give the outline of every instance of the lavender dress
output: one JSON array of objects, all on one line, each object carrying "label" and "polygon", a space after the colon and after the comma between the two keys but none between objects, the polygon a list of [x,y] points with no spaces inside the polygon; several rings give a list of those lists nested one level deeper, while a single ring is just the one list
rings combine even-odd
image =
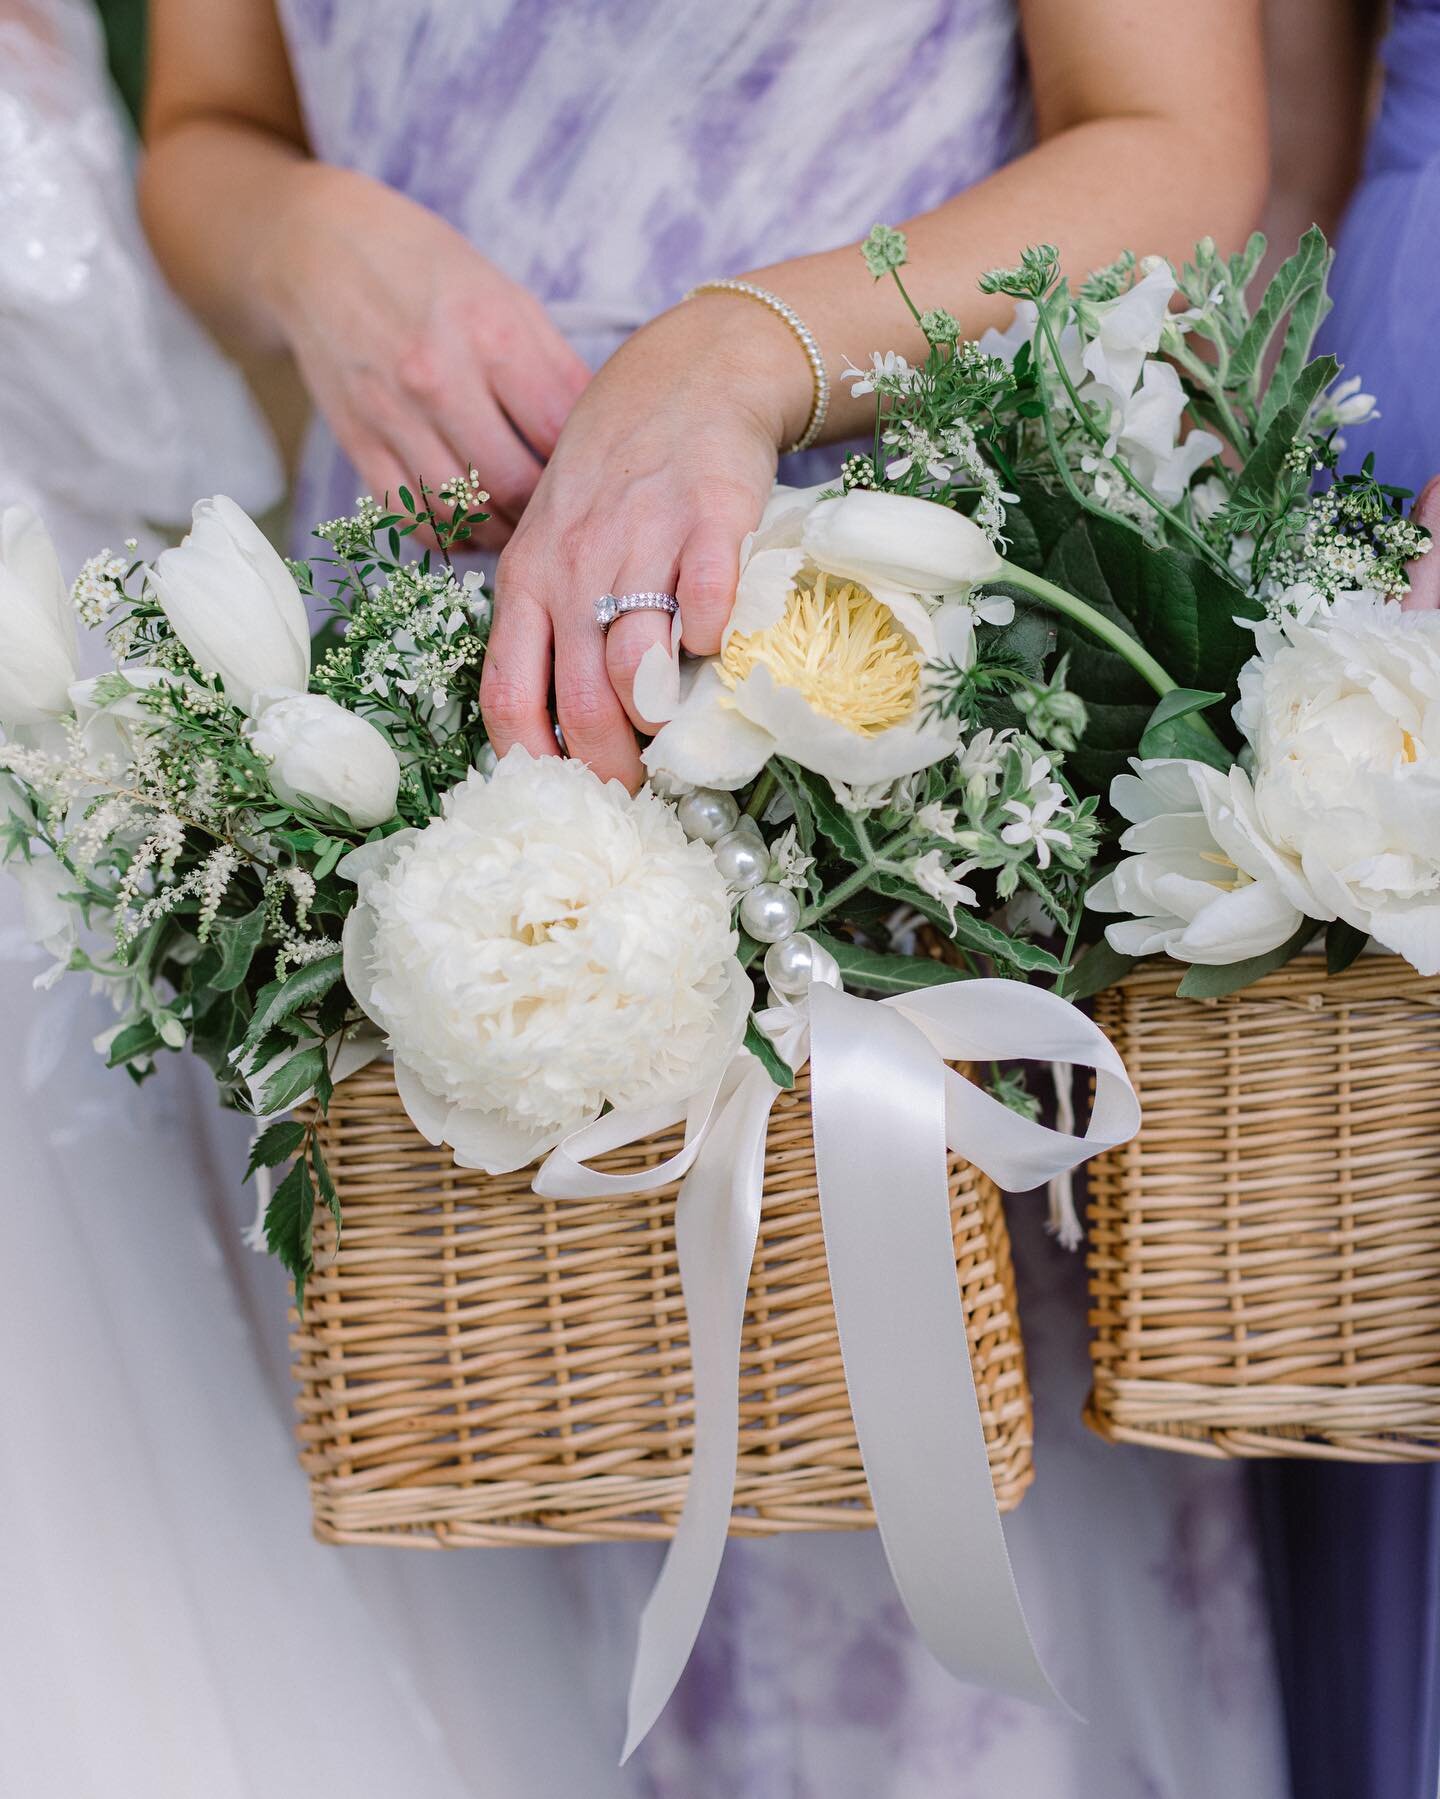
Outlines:
[{"label": "lavender dress", "polygon": [[[1270,1647],[1242,1480],[1229,1468],[1101,1445],[1078,1424],[1086,1377],[1083,1268],[1044,1237],[1034,1197],[1014,1207],[1024,1283],[1022,1310],[1038,1391],[1038,1481],[1008,1533],[1034,1623],[1055,1677],[1092,1721],[1088,1729],[951,1683],[918,1643],[899,1609],[874,1533],[733,1543],[689,1674],[653,1735],[623,1774],[612,1768],[636,1617],[657,1562],[645,1546],[508,1552],[528,1561],[539,1617],[563,1594],[569,1613],[562,1641],[529,1640],[537,1691],[549,1691],[557,1736],[590,1736],[588,1793],[673,1799],[1127,1799],[1279,1799],[1285,1787]],[[440,212],[534,294],[592,362],[697,281],[859,239],[876,219],[897,220],[937,204],[996,168],[1024,142],[1026,111],[1013,7],[999,0],[456,0],[282,0],[281,9],[315,154],[369,172]],[[352,1577],[383,1583],[428,1704],[479,1794],[538,1799],[560,1792],[546,1742],[520,1748],[493,1707],[483,1731],[469,1714],[484,1704],[486,1659],[498,1653],[486,1598],[495,1556],[457,1556],[412,1572],[399,1551],[353,1553]],[[310,447],[303,517],[347,510],[356,479],[322,429]]]},{"label": "lavender dress", "polygon": [[[1440,1467],[1288,1462],[1256,1466],[1288,1707],[1296,1790],[1308,1799],[1435,1799],[1440,1773]],[[1380,418],[1347,434],[1346,464],[1354,468],[1373,449],[1381,479],[1419,491],[1440,469],[1440,0],[1397,0],[1383,54],[1384,94],[1367,149],[1363,178],[1340,229],[1332,290],[1336,304],[1318,342],[1379,397]]]}]

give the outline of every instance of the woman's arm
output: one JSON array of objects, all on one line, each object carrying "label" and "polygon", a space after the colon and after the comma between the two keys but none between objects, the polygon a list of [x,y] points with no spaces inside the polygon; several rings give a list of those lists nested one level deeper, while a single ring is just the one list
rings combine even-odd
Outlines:
[{"label": "woman's arm", "polygon": [[[803,430],[812,398],[809,364],[785,324],[749,300],[707,294],[683,303],[634,336],[601,371],[577,407],[503,561],[481,700],[497,750],[519,742],[538,755],[555,747],[546,707],[553,669],[559,719],[570,751],[634,785],[641,776],[631,692],[637,661],[667,630],[660,614],[631,614],[600,639],[590,608],[600,593],[658,589],[679,593],[687,648],[713,653],[733,600],[740,541],[758,519],[780,449]],[[1008,318],[1011,302],[978,296],[976,278],[1033,242],[1055,242],[1072,271],[1103,265],[1125,247],[1184,258],[1202,233],[1238,243],[1257,217],[1266,185],[1265,112],[1258,0],[1021,0],[1039,142],[1029,153],[929,214],[908,222],[912,290],[919,305],[947,305],[969,335]],[[884,346],[918,356],[922,340],[888,285],[873,282],[850,247],[756,271],[752,279],[788,301],[816,335],[830,368]],[[851,436],[874,415],[837,391],[826,436]]]},{"label": "woman's arm", "polygon": [[536,303],[441,219],[379,183],[311,160],[273,0],[151,0],[151,72],[139,203],[147,232],[170,281],[221,337],[243,347],[291,349],[316,402],[370,489],[379,495],[417,478],[436,484],[474,460],[481,464],[498,513],[488,541],[499,544],[521,513],[588,372]]}]

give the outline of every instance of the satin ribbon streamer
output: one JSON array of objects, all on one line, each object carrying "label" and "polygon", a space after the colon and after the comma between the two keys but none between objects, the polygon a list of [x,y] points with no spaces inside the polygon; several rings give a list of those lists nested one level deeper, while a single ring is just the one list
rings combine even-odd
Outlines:
[{"label": "satin ribbon streamer", "polygon": [[[1009,981],[967,979],[876,1002],[843,992],[831,964],[799,1002],[778,1002],[759,1020],[792,1068],[808,1059],[820,1208],[841,1350],[857,1437],[885,1551],[906,1610],[931,1652],[955,1677],[1065,1710],[1036,1655],[1013,1577],[992,1485],[955,1268],[948,1192],[947,1145],[1011,1192],[1032,1189],[1135,1134],[1139,1106],[1117,1052],[1090,1019],[1055,994]],[[608,1115],[560,1144],[538,1171],[533,1189],[547,1198],[580,1198],[653,1190],[685,1176],[676,1207],[677,1252],[691,1340],[695,1403],[695,1454],[685,1505],[659,1577],[642,1615],[623,1760],[639,1745],[668,1701],[698,1635],[719,1570],[732,1511],[739,1437],[739,1362],[744,1311],[761,1212],[767,1124],[778,1089],[758,1060],[742,1049],[719,1080],[689,1103],[682,1149],[657,1167],[611,1176],[585,1166],[588,1159],[675,1125],[674,1107]],[[1095,1100],[1083,1139],[1023,1118],[945,1065],[1011,1059],[1058,1062],[1095,1071]]]}]

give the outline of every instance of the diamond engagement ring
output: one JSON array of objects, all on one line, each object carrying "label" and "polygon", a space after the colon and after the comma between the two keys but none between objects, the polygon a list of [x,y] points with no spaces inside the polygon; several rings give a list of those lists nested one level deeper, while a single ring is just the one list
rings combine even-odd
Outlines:
[{"label": "diamond engagement ring", "polygon": [[672,593],[643,591],[618,595],[604,594],[593,603],[596,621],[603,635],[617,619],[629,613],[644,611],[658,611],[673,617],[679,608],[678,597]]}]

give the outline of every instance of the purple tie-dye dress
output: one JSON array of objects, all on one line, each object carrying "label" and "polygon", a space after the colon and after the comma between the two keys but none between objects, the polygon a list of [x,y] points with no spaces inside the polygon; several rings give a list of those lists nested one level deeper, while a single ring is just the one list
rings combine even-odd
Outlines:
[{"label": "purple tie-dye dress", "polygon": [[[1037,1483],[1008,1529],[1032,1621],[1057,1680],[1091,1721],[1087,1728],[953,1684],[918,1644],[897,1603],[874,1533],[733,1542],[691,1668],[657,1730],[625,1771],[613,1767],[635,1620],[657,1560],[642,1546],[528,1552],[538,1613],[562,1589],[574,1624],[543,1661],[530,1635],[537,1687],[550,1682],[557,1734],[593,1738],[592,1794],[654,1799],[1223,1799],[1280,1799],[1285,1789],[1269,1640],[1238,1471],[1099,1443],[1078,1424],[1086,1378],[1083,1268],[1042,1234],[1038,1198],[1012,1207],[1022,1266],[1022,1310],[1037,1388]],[[996,168],[1024,144],[1029,123],[1013,6],[1003,0],[280,0],[314,153],[378,177],[440,213],[539,298],[592,364],[695,282],[859,239],[876,219],[899,220],[937,204]],[[478,1743],[462,1695],[504,1646],[487,1640],[484,1556],[448,1558],[447,1583],[472,1597],[468,1637],[417,1570],[404,1622],[410,1657],[456,1756],[486,1799],[549,1799],[558,1791],[545,1744]],[[308,448],[302,518],[348,511],[356,478],[321,426]]]}]

